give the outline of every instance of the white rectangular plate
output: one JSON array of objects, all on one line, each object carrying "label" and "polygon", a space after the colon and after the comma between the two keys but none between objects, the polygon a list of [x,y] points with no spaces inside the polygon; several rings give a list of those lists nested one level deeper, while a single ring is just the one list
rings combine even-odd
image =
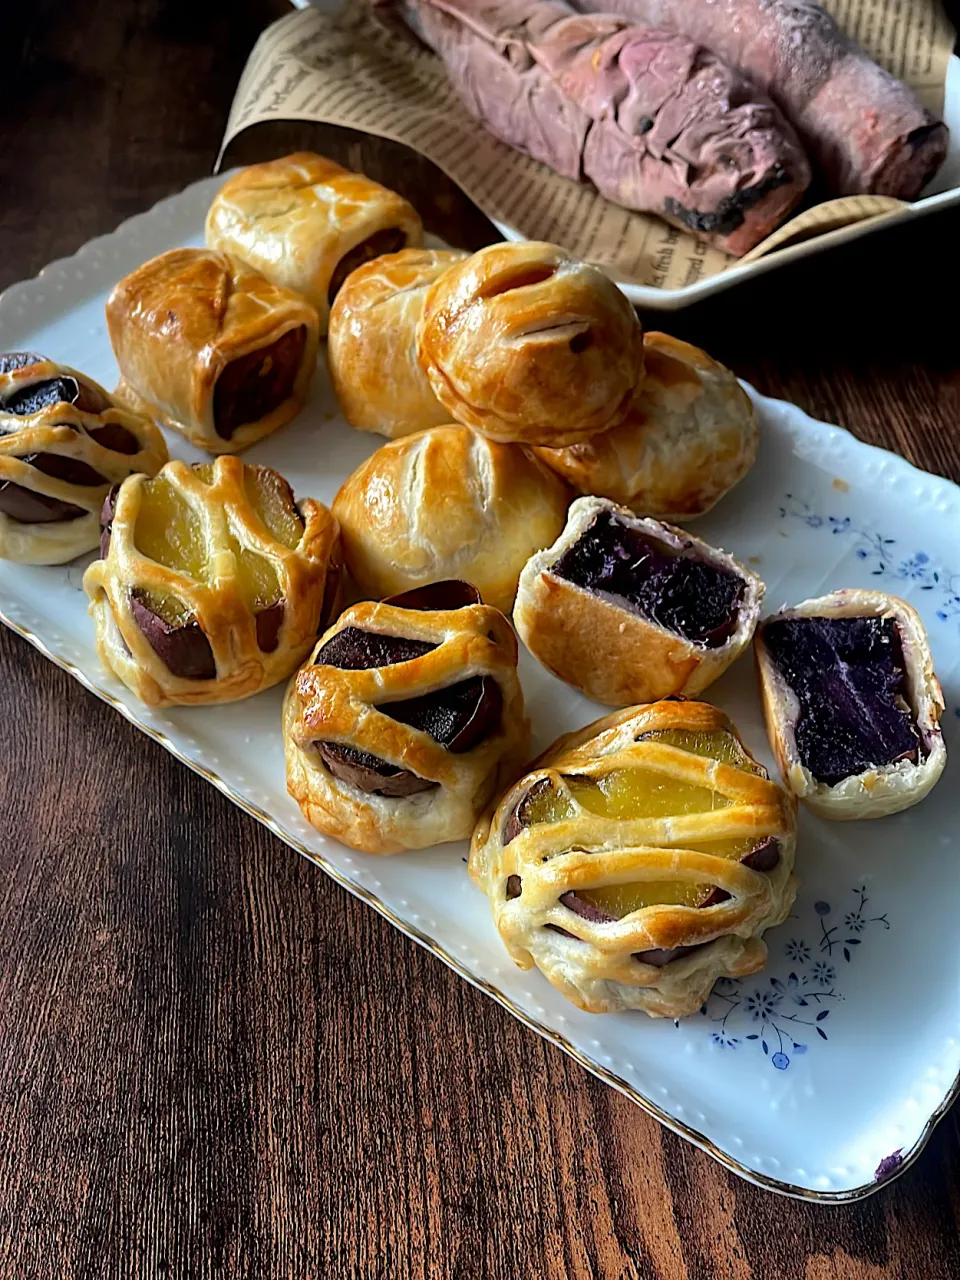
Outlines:
[{"label": "white rectangular plate", "polygon": [[[953,779],[949,776],[920,807],[878,823],[831,824],[802,815],[797,867],[802,886],[794,917],[767,935],[771,956],[765,972],[716,991],[703,1012],[676,1025],[635,1014],[592,1016],[570,1006],[537,972],[521,973],[504,954],[485,901],[466,875],[463,845],[382,859],[356,854],[310,830],[285,790],[279,688],[233,706],[151,711],[99,666],[81,584],[84,561],[66,567],[36,568],[0,563],[0,619],[305,856],[541,1034],[735,1172],[773,1191],[826,1202],[857,1199],[877,1188],[876,1168],[897,1174],[914,1158],[957,1090],[960,1065],[960,884]],[[754,565],[766,582],[770,609],[840,586],[879,586],[908,598],[928,625],[946,698],[948,747],[957,750],[960,665],[960,490],[781,402],[754,396],[763,429],[759,464],[733,495],[697,525],[697,533]],[[0,302],[0,350],[37,349],[112,386],[117,374],[104,327],[103,304],[112,283],[144,260],[178,244],[201,244],[203,216],[220,178],[199,183],[7,292]],[[298,494],[330,502],[342,479],[382,441],[346,428],[321,369],[310,404],[297,421],[249,451],[247,459],[272,465],[289,478]],[[548,675],[525,653],[520,664],[537,749],[604,712]],[[732,715],[752,749],[770,766],[751,661],[743,659],[709,692]],[[171,453],[194,461],[200,454],[171,435]]]}]

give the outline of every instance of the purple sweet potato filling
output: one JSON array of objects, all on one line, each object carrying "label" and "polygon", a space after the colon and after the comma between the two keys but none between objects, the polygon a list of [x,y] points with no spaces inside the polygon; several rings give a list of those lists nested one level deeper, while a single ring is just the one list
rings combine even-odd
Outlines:
[{"label": "purple sweet potato filling", "polygon": [[902,759],[917,760],[921,740],[905,700],[906,682],[901,636],[893,619],[873,617],[825,618],[785,618],[768,623],[762,634],[770,657],[801,704],[795,731],[800,759],[819,782],[834,785],[869,768],[892,764]]},{"label": "purple sweet potato filling", "polygon": [[706,562],[689,546],[677,549],[625,524],[612,513],[603,511],[551,568],[553,574],[638,613],[659,626],[705,648],[718,648],[734,633],[746,587],[744,580],[729,570]]}]

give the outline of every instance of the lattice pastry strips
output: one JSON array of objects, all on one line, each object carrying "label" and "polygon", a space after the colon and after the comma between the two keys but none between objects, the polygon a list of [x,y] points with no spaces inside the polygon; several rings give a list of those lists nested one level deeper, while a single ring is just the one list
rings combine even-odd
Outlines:
[{"label": "lattice pastry strips", "polygon": [[470,853],[469,873],[490,899],[496,926],[512,958],[524,969],[536,965],[575,1005],[595,1013],[635,1007],[655,1016],[679,1017],[697,1011],[719,976],[740,977],[762,968],[767,955],[760,934],[786,917],[794,898],[795,801],[751,759],[728,719],[716,708],[704,703],[666,701],[615,713],[558,740],[477,826]]},{"label": "lattice pastry strips", "polygon": [[104,389],[85,375],[33,353],[21,352],[0,356],[0,557],[28,564],[62,564],[96,548],[100,535],[99,512],[109,488],[136,471],[153,476],[167,460],[167,449],[161,433],[153,424],[117,405]]},{"label": "lattice pastry strips", "polygon": [[90,597],[99,657],[143,702],[152,705],[224,703],[244,698],[286,679],[310,649],[322,624],[340,606],[340,529],[327,508],[309,498],[295,505],[287,482],[268,468],[247,466],[234,457],[192,467],[173,460],[152,483],[142,476],[131,477],[107,500],[101,555],[84,574],[84,587]]},{"label": "lattice pastry strips", "polygon": [[382,603],[361,603],[347,610],[321,640],[314,655],[289,684],[282,714],[289,788],[309,822],[319,830],[368,853],[386,854],[468,837],[480,811],[522,764],[529,733],[517,671],[517,642],[509,623],[497,609],[481,604],[474,589],[463,583],[440,583]]}]

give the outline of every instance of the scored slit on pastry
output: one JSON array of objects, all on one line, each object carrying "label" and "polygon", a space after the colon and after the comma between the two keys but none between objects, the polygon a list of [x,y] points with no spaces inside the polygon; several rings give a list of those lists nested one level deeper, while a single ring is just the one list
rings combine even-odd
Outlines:
[{"label": "scored slit on pastry", "polygon": [[552,447],[575,445],[615,426],[626,416],[643,370],[643,332],[634,312],[612,281],[597,268],[571,258],[563,249],[547,243],[523,242],[488,246],[443,273],[427,294],[417,332],[417,355],[437,399],[456,420],[500,441]]},{"label": "scored slit on pastry", "polygon": [[850,589],[806,602],[766,620],[758,630],[756,646],[770,740],[789,786],[815,811],[826,817],[845,818],[880,816],[906,808],[925,796],[941,774],[946,754],[939,725],[943,704],[925,631],[917,613],[904,601],[883,593]]},{"label": "scored slit on pastry", "polygon": [[552,547],[531,557],[522,573],[513,617],[519,633],[533,654],[552,672],[597,700],[616,706],[702,692],[748,645],[758,616],[763,583],[730,556],[677,529],[592,496],[576,500],[570,508],[566,528]]},{"label": "scored slit on pastry", "polygon": [[390,853],[467,836],[494,789],[518,765],[529,731],[516,672],[517,642],[502,613],[482,603],[477,589],[465,582],[444,581],[348,610],[321,640],[309,662],[290,685],[283,709],[289,789],[315,827],[369,853]]},{"label": "scored slit on pastry", "polygon": [[338,293],[330,312],[327,357],[331,379],[341,409],[350,426],[395,438],[450,422],[450,414],[435,397],[417,357],[416,334],[427,292],[445,270],[468,255],[459,251],[410,248],[379,257],[354,269]]},{"label": "scored slit on pastry", "polygon": [[470,873],[488,895],[498,929],[514,959],[525,968],[534,963],[574,1002],[593,1012],[633,1006],[661,1016],[679,1016],[698,1008],[717,976],[740,976],[761,967],[765,953],[758,935],[788,912],[796,887],[791,875],[795,837],[795,803],[752,758],[723,714],[705,703],[660,702],[611,716],[559,740],[478,826],[470,855]]},{"label": "scored slit on pastry", "polygon": [[491,441],[469,427],[439,426],[389,442],[369,456],[343,483],[332,505],[343,531],[345,560],[362,595],[378,599],[439,579],[461,578],[475,585],[486,603],[508,613],[513,607],[520,572],[531,553],[553,541],[562,528],[570,495],[564,483],[523,447]]}]

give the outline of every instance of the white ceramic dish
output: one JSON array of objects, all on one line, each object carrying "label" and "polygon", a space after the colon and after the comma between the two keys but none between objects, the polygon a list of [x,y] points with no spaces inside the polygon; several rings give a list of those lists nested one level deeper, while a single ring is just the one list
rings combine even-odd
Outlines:
[{"label": "white ceramic dish", "polygon": [[[506,958],[485,901],[467,877],[459,845],[385,859],[356,854],[312,832],[285,791],[277,689],[232,707],[154,712],[142,706],[98,664],[81,584],[83,561],[61,568],[28,568],[0,562],[0,618],[297,850],[545,1037],[738,1174],[774,1191],[825,1202],[857,1199],[876,1189],[876,1168],[895,1173],[909,1165],[957,1090],[960,1067],[960,878],[952,771],[922,806],[882,822],[832,825],[803,816],[797,869],[803,883],[794,918],[768,935],[771,957],[766,972],[714,993],[704,1013],[676,1025],[629,1014],[591,1017],[570,1006],[536,971],[525,975]],[[760,462],[735,494],[697,525],[697,532],[752,563],[767,583],[770,609],[842,585],[879,585],[912,600],[927,622],[946,697],[948,748],[960,753],[960,490],[783,403],[754,396],[764,425]],[[174,245],[200,243],[203,215],[219,180],[211,178],[192,187],[7,292],[0,302],[0,350],[34,348],[112,385],[117,373],[104,329],[103,301],[114,281],[144,260]],[[322,372],[310,404],[297,421],[245,455],[277,467],[301,494],[329,501],[342,479],[379,441],[344,427]],[[525,655],[520,668],[540,750],[558,734],[595,718],[603,710],[560,684]],[[710,691],[769,765],[751,661],[742,660]],[[171,452],[191,460],[201,456],[175,437]]]}]

